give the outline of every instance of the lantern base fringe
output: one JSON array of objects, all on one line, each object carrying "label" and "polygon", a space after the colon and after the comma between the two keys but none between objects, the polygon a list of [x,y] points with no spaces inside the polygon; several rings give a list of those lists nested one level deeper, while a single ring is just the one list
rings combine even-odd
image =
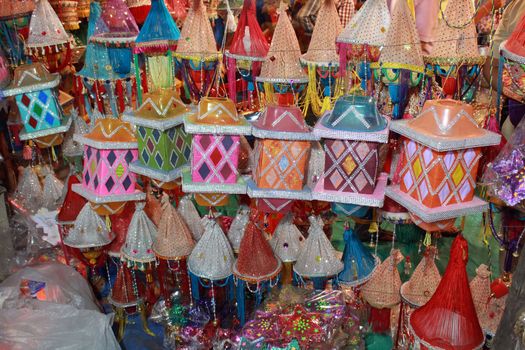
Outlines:
[{"label": "lantern base fringe", "polygon": [[[332,109],[336,100],[344,94],[343,83],[343,79],[339,78],[334,78],[335,82],[331,88],[330,86],[330,96],[321,97],[324,95],[324,89],[318,80],[317,67],[315,64],[308,64],[308,85],[306,89],[306,94],[303,109],[303,114],[306,114],[310,108],[314,114],[318,117],[322,115],[328,110]],[[331,69],[329,68],[328,74],[331,74]]]}]

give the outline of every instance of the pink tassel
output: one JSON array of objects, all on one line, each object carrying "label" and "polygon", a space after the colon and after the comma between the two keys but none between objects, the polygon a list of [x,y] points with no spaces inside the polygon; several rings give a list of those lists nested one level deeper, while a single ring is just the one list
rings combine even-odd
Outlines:
[{"label": "pink tassel", "polygon": [[342,77],[346,76],[347,52],[348,54],[348,44],[344,43],[338,43],[337,46],[339,53],[339,68],[340,76]]},{"label": "pink tassel", "polygon": [[227,57],[227,64],[228,82],[229,96],[231,100],[235,103],[237,102],[236,89],[236,61],[235,59],[231,57]]}]

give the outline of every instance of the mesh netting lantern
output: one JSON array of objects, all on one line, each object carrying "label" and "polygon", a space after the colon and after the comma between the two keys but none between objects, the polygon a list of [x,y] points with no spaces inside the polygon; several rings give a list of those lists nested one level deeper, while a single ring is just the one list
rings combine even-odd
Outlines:
[{"label": "mesh netting lantern", "polygon": [[480,128],[472,117],[472,106],[453,100],[428,100],[419,116],[415,119],[398,121],[391,123],[391,129],[404,137],[402,156],[399,173],[400,185],[387,187],[386,194],[406,208],[423,222],[418,225],[430,231],[436,230],[423,224],[427,223],[452,222],[454,218],[475,212],[483,211],[486,207],[486,203],[474,196],[479,161],[482,147],[500,143],[500,135]]},{"label": "mesh netting lantern", "polygon": [[63,140],[63,133],[67,131],[71,124],[71,118],[64,118],[63,113],[56,94],[55,89],[60,84],[60,76],[57,74],[51,74],[42,63],[35,63],[22,65],[16,68],[14,73],[14,77],[10,85],[3,90],[3,96],[15,96],[16,101],[24,129],[19,136],[21,140],[34,140],[37,145],[42,148],[50,147],[56,145],[61,144]]},{"label": "mesh netting lantern", "polygon": [[261,63],[267,55],[269,47],[268,42],[261,29],[256,16],[256,7],[255,0],[248,0],[244,2],[239,19],[236,30],[229,48],[225,53],[227,59],[229,96],[237,105],[239,111],[250,112],[257,111],[259,107],[258,97],[255,90],[255,79],[261,71]]},{"label": "mesh netting lantern", "polygon": [[246,205],[241,205],[238,209],[228,231],[228,238],[232,246],[233,251],[238,255],[240,244],[245,233],[246,227],[250,219],[250,210]]},{"label": "mesh netting lantern", "polygon": [[406,1],[400,1],[395,4],[392,15],[392,21],[386,35],[386,45],[381,51],[379,61],[371,64],[375,77],[388,87],[388,91],[390,99],[394,106],[392,117],[397,120],[402,117],[408,102],[409,93],[409,89],[418,86],[421,82],[425,74],[425,69],[419,35],[416,26],[415,20]]},{"label": "mesh netting lantern", "polygon": [[32,13],[35,8],[35,4],[34,0],[21,0],[19,1],[3,0],[0,3],[0,10],[1,44],[12,65],[15,66],[22,63],[26,60],[24,53],[25,45],[23,40],[27,38],[29,21]]},{"label": "mesh netting lantern", "polygon": [[79,23],[79,10],[78,12],[79,0],[51,0],[50,3],[53,8],[58,16],[63,25],[65,29],[69,31],[73,30],[77,30],[80,28]]},{"label": "mesh netting lantern", "polygon": [[174,91],[162,89],[150,94],[146,94],[143,104],[134,112],[126,111],[122,119],[135,125],[138,144],[139,160],[131,164],[131,171],[157,180],[163,184],[169,184],[178,178],[189,161],[191,150],[191,137],[185,131],[183,125],[184,117],[189,115],[190,111],[178,97]]},{"label": "mesh netting lantern", "polygon": [[336,39],[342,30],[335,2],[334,0],[323,0],[317,16],[310,43],[307,52],[301,56],[301,63],[307,68],[309,80],[306,93],[304,113],[310,108],[316,116],[319,116],[327,110],[331,109],[336,99],[342,95],[343,91],[342,81],[339,74],[339,57],[336,50]]},{"label": "mesh netting lantern", "polygon": [[180,33],[163,0],[153,0],[151,3],[151,8],[144,24],[140,31],[133,48],[135,68],[135,76],[137,80],[138,98],[138,105],[142,105],[142,85],[141,80],[142,72],[141,68],[143,63],[146,79],[146,84],[149,90],[153,92],[157,89],[161,88],[166,89],[172,89],[175,84],[175,66],[172,53],[176,46],[176,41],[179,39]]},{"label": "mesh netting lantern", "polygon": [[188,90],[187,95],[191,96],[193,101],[197,101],[202,97],[207,95],[215,80],[216,70],[221,59],[221,55],[218,50],[209,19],[206,13],[206,7],[202,0],[192,0],[191,6],[182,28],[180,37],[175,54],[174,54],[178,61],[185,86]]},{"label": "mesh netting lantern", "polygon": [[370,97],[348,95],[339,98],[334,107],[333,111],[326,113],[315,126],[314,133],[324,139],[324,148],[325,154],[323,174],[313,190],[314,199],[350,204],[379,207],[383,205],[386,174],[379,174],[379,144],[388,142],[388,120],[378,112],[376,105]]},{"label": "mesh netting lantern", "polygon": [[308,78],[300,63],[300,58],[301,54],[298,40],[290,20],[286,11],[286,5],[282,2],[279,11],[279,18],[273,36],[269,51],[262,65],[260,74],[256,79],[260,95],[260,102],[266,104],[273,103],[281,105],[291,105],[298,104],[300,97],[304,95],[304,91],[305,87],[308,82]]}]

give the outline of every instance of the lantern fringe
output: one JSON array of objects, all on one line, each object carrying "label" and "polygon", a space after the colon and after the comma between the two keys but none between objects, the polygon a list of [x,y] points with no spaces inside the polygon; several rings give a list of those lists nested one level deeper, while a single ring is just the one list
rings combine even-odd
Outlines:
[{"label": "lantern fringe", "polygon": [[324,93],[317,76],[317,66],[313,64],[308,64],[308,83],[303,109],[303,115],[307,113],[309,108],[311,108],[312,112],[318,117],[324,114],[327,110],[331,110],[336,100],[344,94],[343,81],[340,77],[336,78],[333,90],[331,88],[331,96],[322,97]]}]

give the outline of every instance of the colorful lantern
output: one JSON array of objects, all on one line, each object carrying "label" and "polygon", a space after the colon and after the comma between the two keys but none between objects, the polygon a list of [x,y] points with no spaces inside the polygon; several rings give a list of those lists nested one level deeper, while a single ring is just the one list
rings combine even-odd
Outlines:
[{"label": "colorful lantern", "polygon": [[[399,173],[400,185],[388,187],[385,194],[406,208],[424,222],[429,223],[441,222],[440,224],[455,221],[451,219],[471,213],[482,211],[486,208],[486,203],[474,196],[479,160],[481,156],[481,147],[499,144],[501,135],[479,128],[472,116],[472,106],[453,100],[428,100],[419,116],[415,119],[398,121],[391,123],[391,129],[404,137],[402,156]],[[436,229],[419,224],[422,228],[432,231]]]},{"label": "colorful lantern", "polygon": [[77,10],[77,14],[78,18],[82,19],[84,18],[88,18],[90,14],[90,0],[78,0]]},{"label": "colorful lantern", "polygon": [[480,53],[478,47],[476,27],[475,23],[471,20],[475,15],[471,0],[449,0],[439,22],[431,54],[423,58],[437,76],[441,77],[441,86],[443,90],[443,95],[450,99],[455,96],[461,100],[470,89],[475,89],[476,85],[474,76],[480,72],[481,66],[485,59]]},{"label": "colorful lantern", "polygon": [[254,158],[256,162],[253,179],[248,181],[248,195],[253,198],[263,198],[300,199],[307,200],[311,199],[311,192],[309,188],[305,188],[307,167],[311,145],[310,141],[316,139],[311,130],[305,123],[300,108],[293,106],[281,106],[270,103],[253,126],[252,134],[257,138],[254,154]]},{"label": "colorful lantern", "polygon": [[218,65],[221,59],[221,55],[217,48],[217,46],[203,0],[192,0],[191,7],[182,27],[180,38],[175,55],[181,68],[181,72],[185,86],[189,91],[185,92],[194,101],[198,101],[202,96],[207,96],[215,79],[216,71]]},{"label": "colorful lantern", "polygon": [[289,212],[279,223],[270,241],[270,244],[275,254],[283,263],[283,270],[281,274],[281,284],[291,284],[293,275],[293,264],[297,260],[304,243],[305,239],[301,232],[293,223],[293,216]]},{"label": "colorful lantern", "polygon": [[75,135],[74,140],[84,145],[84,153],[83,180],[81,185],[74,185],[72,189],[96,205],[102,205],[99,211],[100,215],[113,214],[123,209],[126,200],[145,200],[145,194],[136,189],[136,175],[130,171],[129,164],[138,159],[137,143],[131,125],[116,119],[102,119],[97,121],[92,131],[84,135]]},{"label": "colorful lantern", "polygon": [[[89,128],[87,124],[83,118],[78,115],[78,111],[74,108],[71,113],[71,126],[65,135],[63,144],[62,145],[62,153],[64,157],[81,159],[83,152],[83,146],[74,140],[74,134],[83,135],[89,133]],[[76,168],[82,170],[81,165]]]},{"label": "colorful lantern", "polygon": [[337,258],[335,250],[323,231],[323,220],[319,217],[309,216],[310,226],[308,232],[308,236],[300,252],[293,269],[295,273],[300,279],[307,278],[313,280],[315,290],[324,290],[327,279],[335,277],[342,271],[344,267],[342,262]]},{"label": "colorful lantern", "polygon": [[347,66],[349,61],[358,62],[362,61],[359,67],[358,75],[361,80],[361,86],[364,91],[368,91],[367,82],[372,80],[372,75],[370,69],[370,62],[376,62],[379,57],[379,51],[386,43],[386,33],[390,26],[391,18],[386,0],[374,0],[370,1],[366,1],[356,14],[350,20],[336,40],[339,51],[339,61],[340,77],[346,77]]},{"label": "colorful lantern", "polygon": [[271,247],[260,228],[257,227],[253,219],[248,224],[240,245],[238,257],[233,267],[233,273],[237,280],[236,292],[237,306],[237,312],[241,326],[246,322],[245,305],[245,292],[246,288],[256,296],[255,308],[262,302],[263,290],[270,289],[277,284],[279,274],[282,268],[282,263],[274,254]]},{"label": "colorful lantern", "polygon": [[27,167],[19,169],[19,175],[17,187],[13,196],[15,201],[22,207],[32,213],[36,213],[41,208],[43,195],[41,183],[35,170],[32,166],[27,166]]},{"label": "colorful lantern", "polygon": [[23,40],[27,38],[29,20],[33,11],[35,8],[35,4],[34,0],[21,0],[19,1],[3,0],[0,3],[0,24],[2,36],[1,37],[1,44],[12,65],[16,66],[26,61],[24,54],[25,45]]},{"label": "colorful lantern", "polygon": [[[90,6],[90,12],[88,24],[88,31],[87,35],[89,40],[87,45],[84,66],[77,74],[83,87],[84,106],[87,110],[88,115],[90,120],[93,121],[96,112],[106,115],[120,116],[126,106],[131,106],[133,101],[133,78],[129,71],[118,69],[111,61],[116,59],[109,56],[119,55],[117,49],[110,54],[110,48],[106,47],[105,41],[110,46],[111,33],[104,33],[98,34],[99,37],[96,42],[92,40],[97,32],[97,26],[101,26],[105,25],[102,15],[102,10],[98,2],[93,1]],[[113,9],[110,2],[107,6],[111,11],[125,11],[121,9]],[[112,33],[117,37],[119,33]],[[123,35],[133,35],[128,33]],[[107,40],[105,36],[110,36]],[[123,40],[132,40],[128,38]]]},{"label": "colorful lantern", "polygon": [[[225,53],[227,59],[229,96],[237,105],[238,111],[249,112],[253,112],[259,110],[259,103],[255,88],[255,78],[259,75],[261,68],[261,62],[263,62],[269,50],[269,44],[261,29],[256,16],[256,4],[255,0],[248,0],[244,2],[239,18],[239,21],[229,49]],[[236,77],[240,75],[240,80]]]},{"label": "colorful lantern", "polygon": [[[127,5],[130,11],[138,24],[142,24],[146,21],[147,17],[151,11],[150,10],[152,6],[152,0],[127,0]],[[164,0],[160,0],[161,4]]]},{"label": "colorful lantern", "polygon": [[262,65],[260,74],[256,78],[259,92],[264,94],[258,98],[267,104],[272,103],[285,106],[290,105],[297,104],[301,96],[308,81],[308,77],[301,66],[300,61],[301,54],[298,40],[290,20],[286,11],[286,5],[282,2],[278,11],[279,17],[273,36],[269,51]]},{"label": "colorful lantern", "polygon": [[466,267],[468,260],[468,242],[459,234],[454,240],[451,249],[449,262],[439,285],[431,299],[423,306],[414,311],[410,317],[409,323],[416,342],[429,349],[480,349],[484,343],[484,336],[477,317],[468,282]]},{"label": "colorful lantern", "polygon": [[343,85],[339,75],[339,57],[336,50],[336,39],[343,29],[340,23],[335,2],[334,0],[323,0],[317,16],[310,43],[307,52],[301,56],[301,63],[307,68],[309,81],[307,88],[304,110],[305,115],[310,107],[316,116],[320,116],[327,110],[331,109],[335,100],[343,94]]},{"label": "colorful lantern", "polygon": [[57,210],[60,206],[63,198],[62,197],[63,193],[64,185],[56,176],[53,170],[49,168],[45,169],[46,174],[43,182],[43,186],[42,207],[47,209],[51,211]]},{"label": "colorful lantern", "polygon": [[401,296],[404,302],[408,303],[411,307],[416,308],[420,307],[428,302],[437,288],[441,280],[441,276],[436,266],[435,261],[437,250],[434,246],[428,246],[420,262],[412,274],[409,280],[401,285]]},{"label": "colorful lantern", "polygon": [[181,199],[177,210],[182,217],[189,228],[195,241],[199,241],[202,236],[204,232],[204,226],[202,221],[206,219],[201,219],[201,218],[197,210],[194,205],[190,195],[186,195]]},{"label": "colorful lantern", "polygon": [[135,211],[135,204],[132,200],[124,204],[122,209],[117,213],[110,216],[111,225],[111,229],[115,237],[110,246],[108,254],[114,260],[120,259],[122,246],[125,244],[128,230],[131,220]]},{"label": "colorful lantern", "polygon": [[145,203],[141,202],[136,203],[136,208],[130,223],[129,226],[125,244],[121,247],[121,258],[127,265],[127,267],[138,267],[140,270],[151,269],[153,263],[156,261],[155,254],[152,249],[153,242],[157,236],[157,229],[151,220],[147,216],[144,211]]},{"label": "colorful lantern", "polygon": [[482,264],[476,268],[476,276],[470,281],[469,286],[472,295],[472,299],[475,307],[476,313],[482,329],[485,333],[486,330],[482,321],[486,321],[486,311],[492,294],[491,289],[491,280],[490,278],[491,272],[486,264]]},{"label": "colorful lantern", "polygon": [[183,191],[188,192],[231,194],[246,194],[246,181],[239,175],[238,166],[240,147],[240,135],[250,134],[251,127],[242,115],[238,115],[233,101],[225,98],[203,98],[199,103],[197,113],[185,118],[185,131],[194,135],[192,142],[191,169],[183,172]]},{"label": "colorful lantern", "polygon": [[160,88],[167,89],[172,89],[175,81],[175,68],[172,53],[176,46],[176,41],[179,39],[180,33],[174,21],[170,15],[163,0],[153,0],[151,3],[151,9],[145,22],[138,35],[133,49],[138,93],[138,105],[142,104],[141,61],[138,54],[144,53],[144,70],[147,78],[146,82],[150,91],[155,92],[155,90]]},{"label": "colorful lantern", "polygon": [[374,102],[370,97],[348,95],[339,98],[334,107],[333,111],[326,113],[315,126],[314,134],[325,139],[324,143],[325,157],[323,174],[313,190],[313,199],[343,203],[379,207],[383,205],[386,174],[379,175],[379,144],[388,142],[389,122],[384,116],[380,115]]},{"label": "colorful lantern", "polygon": [[238,209],[235,217],[232,222],[228,232],[228,238],[232,246],[234,252],[238,253],[241,241],[244,236],[247,225],[250,219],[250,210],[246,205],[241,205]]},{"label": "colorful lantern", "polygon": [[390,99],[394,106],[392,117],[396,119],[402,118],[409,99],[409,89],[420,84],[425,74],[425,66],[423,60],[419,36],[416,26],[415,20],[406,1],[397,1],[392,14],[392,21],[386,36],[386,45],[381,51],[379,62],[375,62],[371,66],[377,79],[380,79],[388,88]]},{"label": "colorful lantern", "polygon": [[63,140],[63,133],[67,131],[71,124],[71,118],[63,119],[63,113],[54,90],[58,85],[61,77],[57,74],[50,74],[42,63],[34,63],[19,66],[15,70],[13,80],[9,86],[3,90],[3,96],[15,96],[15,97],[22,121],[25,130],[19,134],[20,140],[27,140],[32,139],[39,147],[44,148],[60,144]]},{"label": "colorful lantern", "polygon": [[171,183],[180,176],[181,172],[187,165],[191,151],[191,137],[185,131],[183,125],[184,117],[190,114],[189,110],[173,91],[163,89],[144,96],[145,100],[135,112],[126,111],[123,116],[123,120],[136,125],[136,135],[138,143],[139,160],[131,164],[131,170],[139,174],[150,177],[163,183]]},{"label": "colorful lantern", "polygon": [[188,2],[188,0],[165,0],[165,2],[170,14],[180,27],[180,25],[182,25],[187,15],[187,8],[189,7]]},{"label": "colorful lantern", "polygon": [[80,28],[79,23],[79,10],[78,12],[79,1],[77,0],[67,1],[69,0],[51,0],[50,3],[63,25],[65,29],[69,31],[73,30],[77,30]]}]

